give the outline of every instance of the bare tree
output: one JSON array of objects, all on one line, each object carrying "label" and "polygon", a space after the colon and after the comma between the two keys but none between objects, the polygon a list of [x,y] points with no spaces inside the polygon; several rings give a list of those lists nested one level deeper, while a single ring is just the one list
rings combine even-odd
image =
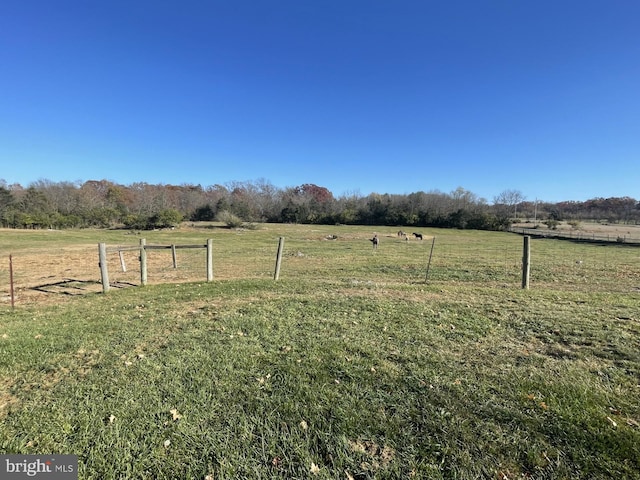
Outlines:
[{"label": "bare tree", "polygon": [[512,217],[517,218],[517,206],[527,198],[518,190],[506,190],[501,192],[498,196],[494,197],[494,205],[498,207],[508,207],[509,216],[512,209],[514,213]]}]

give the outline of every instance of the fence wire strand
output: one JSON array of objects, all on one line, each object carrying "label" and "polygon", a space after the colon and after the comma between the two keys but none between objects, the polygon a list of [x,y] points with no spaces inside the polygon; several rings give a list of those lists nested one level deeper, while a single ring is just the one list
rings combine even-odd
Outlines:
[{"label": "fence wire strand", "polygon": [[[429,282],[467,282],[485,285],[519,287],[522,273],[522,237],[515,235],[503,236],[501,240],[479,241],[477,235],[461,233],[440,238],[435,242],[431,262],[428,266],[433,237],[405,242],[391,235],[382,236],[378,249],[373,249],[366,233],[326,237],[322,235],[294,236],[285,239],[280,279],[318,279],[331,281],[424,282],[427,266]],[[580,243],[565,240],[533,238],[531,242],[531,288],[549,287],[593,292],[598,291],[640,292],[640,249],[629,245]],[[26,250],[13,254],[14,285],[17,297],[60,293],[72,295],[101,291],[97,246],[89,247],[85,245],[54,250]],[[223,241],[213,240],[213,280],[218,281],[242,279],[273,279],[279,237],[257,243],[250,235],[236,235]],[[206,248],[176,248],[175,265],[171,248],[148,248],[147,253],[148,283],[204,282],[207,278],[206,261]],[[141,285],[140,248],[134,245],[109,245],[107,257],[110,284],[115,287]],[[0,298],[6,302],[9,298],[9,262],[7,254],[0,263]]]}]

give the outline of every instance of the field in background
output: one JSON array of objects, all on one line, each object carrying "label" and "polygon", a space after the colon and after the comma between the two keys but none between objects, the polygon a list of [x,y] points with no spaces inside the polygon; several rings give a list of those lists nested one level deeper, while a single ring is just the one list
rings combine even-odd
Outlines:
[{"label": "field in background", "polygon": [[[8,255],[12,253],[19,287],[15,310],[5,300],[0,307],[0,453],[77,453],[81,479],[233,479],[240,478],[397,479],[491,479],[640,478],[640,248],[542,239],[531,239],[531,290],[521,290],[522,236],[504,233],[421,229],[424,241],[399,239],[395,228],[266,225],[258,230],[229,230],[210,225],[136,234],[120,231],[0,232],[0,293],[7,298]],[[137,256],[125,256],[126,273],[116,252],[108,258],[111,281],[124,287],[99,294],[98,244],[135,246],[143,236],[149,244],[204,244],[209,237],[214,242],[214,282],[206,282],[204,250],[178,250],[175,270],[169,250],[149,250],[149,286],[138,288]],[[272,281],[279,237],[286,238],[280,281]],[[376,233],[382,240],[376,252],[368,240]],[[432,244],[433,252],[427,283],[425,279]]]},{"label": "field in background", "polygon": [[527,235],[531,235],[537,237],[566,239],[589,242],[623,243],[638,246],[640,246],[640,225],[592,222],[560,222],[552,229],[548,228],[543,222],[530,221],[515,224],[511,226],[511,231]]},{"label": "field in background", "polygon": [[[16,302],[23,305],[61,301],[67,296],[101,291],[98,257],[98,242],[105,242],[109,248],[108,263],[110,281],[116,288],[140,284],[140,265],[137,251],[123,251],[121,256],[112,250],[118,247],[135,247],[143,237],[149,245],[205,245],[208,238],[213,239],[214,280],[247,279],[267,279],[273,277],[279,236],[285,239],[281,278],[350,279],[404,283],[424,282],[428,275],[432,281],[486,283],[501,287],[517,287],[521,280],[522,238],[514,234],[443,229],[419,229],[425,238],[421,241],[410,235],[408,241],[397,235],[397,229],[388,227],[308,226],[267,224],[256,230],[231,230],[213,224],[197,227],[187,226],[174,230],[132,233],[128,231],[98,230],[36,231],[2,230],[0,237],[0,299],[9,302],[9,254],[13,257]],[[556,288],[591,291],[640,292],[640,249],[626,245],[602,245],[547,239],[532,239],[531,276],[532,288],[552,285]],[[178,249],[175,269],[170,249],[148,251],[148,282],[152,284],[172,282],[192,282],[206,279],[205,249]],[[374,252],[369,239],[377,233],[381,240],[380,248]]]}]

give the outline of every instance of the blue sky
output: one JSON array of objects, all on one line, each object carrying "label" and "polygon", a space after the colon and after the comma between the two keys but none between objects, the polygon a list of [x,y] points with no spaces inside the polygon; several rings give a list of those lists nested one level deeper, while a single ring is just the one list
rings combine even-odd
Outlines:
[{"label": "blue sky", "polygon": [[106,179],[119,183],[199,184],[203,186],[264,179],[280,188],[313,182],[336,194],[405,193],[436,190],[447,193],[461,187],[489,201],[505,190],[519,190],[528,200],[560,201],[619,196],[640,197],[640,4],[637,0],[418,0],[239,0],[179,1],[3,0],[0,9],[0,179],[25,186],[36,180],[79,181]]}]

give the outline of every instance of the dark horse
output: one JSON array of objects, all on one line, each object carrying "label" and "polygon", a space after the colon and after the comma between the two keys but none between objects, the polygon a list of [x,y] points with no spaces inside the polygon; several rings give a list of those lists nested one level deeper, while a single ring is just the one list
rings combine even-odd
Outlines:
[{"label": "dark horse", "polygon": [[417,240],[418,239],[423,240],[423,235],[420,233],[416,233],[414,232],[413,234]]}]

